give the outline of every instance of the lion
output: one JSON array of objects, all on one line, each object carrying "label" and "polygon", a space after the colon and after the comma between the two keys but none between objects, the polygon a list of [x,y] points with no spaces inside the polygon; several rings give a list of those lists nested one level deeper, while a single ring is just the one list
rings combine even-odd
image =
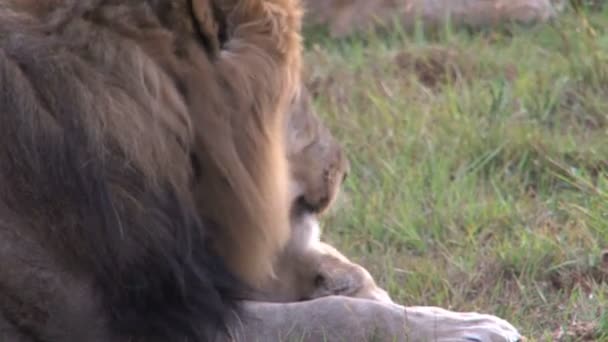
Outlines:
[{"label": "lion", "polygon": [[331,208],[337,197],[350,169],[350,163],[342,146],[320,119],[313,106],[311,97],[306,87],[302,85],[287,114],[286,141],[287,158],[290,174],[290,216],[291,236],[283,255],[277,259],[276,276],[254,299],[275,302],[290,302],[313,299],[333,295],[338,295],[392,302],[386,291],[378,287],[373,278],[365,268],[352,262],[335,248],[320,240],[319,218]]},{"label": "lion", "polygon": [[316,342],[327,329],[338,339],[357,340],[378,328],[385,340],[451,336],[514,337],[518,331],[495,317],[407,308],[394,304],[335,295],[293,303],[252,301],[251,293],[276,277],[291,242],[291,188],[285,136],[285,114],[300,88],[302,11],[297,0],[2,0],[0,10],[0,340],[21,342],[46,341],[138,342],[143,341],[272,341],[286,334],[305,335]]},{"label": "lion", "polygon": [[306,87],[301,87],[287,115],[286,141],[287,157],[290,169],[291,237],[276,266],[276,277],[259,292],[249,298],[250,313],[260,321],[277,329],[264,330],[245,321],[245,328],[235,330],[235,339],[247,341],[254,335],[258,341],[280,340],[333,341],[448,341],[518,341],[519,335],[510,324],[494,316],[471,313],[458,313],[435,307],[403,307],[394,303],[387,291],[378,286],[369,272],[363,267],[351,261],[334,247],[322,241],[319,220],[333,205],[350,170],[349,161],[341,145],[318,117]]},{"label": "lion", "polygon": [[0,7],[1,132],[0,163],[0,242],[0,280],[2,317],[19,331],[15,340],[104,341],[209,340],[226,326],[239,297],[273,275],[274,260],[289,239],[288,172],[284,139],[285,114],[300,83],[301,11],[297,0],[170,0],[112,1],[90,0],[5,0]]},{"label": "lion", "polygon": [[350,163],[341,145],[319,118],[312,104],[312,99],[306,87],[302,86],[294,99],[287,115],[286,142],[287,157],[290,175],[290,188],[291,216],[299,216],[292,211],[304,210],[321,215],[329,209],[338,196],[341,186],[348,175],[350,168]]},{"label": "lion", "polygon": [[288,288],[299,290],[296,299],[313,299],[333,295],[340,295],[358,298],[363,298],[392,303],[389,294],[377,285],[370,273],[360,265],[352,262],[334,247],[321,241],[319,218],[332,207],[340,192],[341,186],[346,179],[350,170],[350,163],[342,146],[320,119],[313,106],[311,97],[307,89],[303,85],[287,118],[288,125],[286,142],[291,188],[291,238],[288,246],[292,246],[294,240],[300,241],[299,247],[285,249],[294,254],[288,258],[279,258],[284,262],[300,262],[281,269],[292,271],[297,269],[300,273],[300,279],[293,277],[296,281]]},{"label": "lion", "polygon": [[304,0],[306,11],[305,23],[309,26],[326,26],[330,35],[335,38],[342,38],[370,30],[381,31],[391,31],[395,29],[402,29],[410,31],[421,28],[434,30],[443,28],[447,25],[456,28],[466,28],[470,30],[478,30],[492,28],[497,28],[506,24],[515,23],[525,26],[547,23],[556,18],[559,11],[557,3],[550,0],[468,0],[462,1],[444,0]]}]

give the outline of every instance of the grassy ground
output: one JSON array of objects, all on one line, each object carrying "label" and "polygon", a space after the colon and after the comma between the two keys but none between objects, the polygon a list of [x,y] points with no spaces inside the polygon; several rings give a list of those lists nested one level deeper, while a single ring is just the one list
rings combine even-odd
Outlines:
[{"label": "grassy ground", "polygon": [[458,310],[475,310],[496,314],[512,322],[533,341],[550,341],[560,327],[570,327],[574,323],[592,323],[598,340],[608,340],[608,260],[602,263],[602,249],[608,247],[608,11],[587,16],[588,22],[572,13],[564,16],[554,25],[497,32],[474,33],[445,30],[432,34],[393,32],[381,34],[365,34],[345,40],[331,40],[319,31],[308,32],[306,58],[308,68],[307,79],[321,116],[344,144],[352,164],[352,171],[336,209],[325,220],[324,236],[351,257],[366,266],[397,301],[407,304],[437,305]]}]

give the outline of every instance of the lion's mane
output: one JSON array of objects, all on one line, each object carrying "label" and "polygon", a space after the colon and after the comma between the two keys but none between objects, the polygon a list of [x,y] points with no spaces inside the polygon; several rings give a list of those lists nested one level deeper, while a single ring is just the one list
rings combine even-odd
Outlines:
[{"label": "lion's mane", "polygon": [[284,112],[299,83],[299,11],[295,0],[127,0],[7,0],[0,3],[0,327],[10,340],[55,341],[192,341],[207,338],[225,326],[242,290],[265,280],[272,272],[273,259],[288,238],[287,170],[283,140]]}]

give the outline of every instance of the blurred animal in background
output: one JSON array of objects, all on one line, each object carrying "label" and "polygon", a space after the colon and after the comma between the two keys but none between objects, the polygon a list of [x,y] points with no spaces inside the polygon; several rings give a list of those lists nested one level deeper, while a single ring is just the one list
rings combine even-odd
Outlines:
[{"label": "blurred animal in background", "polygon": [[306,12],[304,23],[310,26],[320,25],[328,27],[330,34],[334,37],[343,37],[358,31],[366,30],[375,28],[392,29],[396,24],[407,30],[413,29],[419,20],[423,27],[443,27],[449,21],[454,27],[485,28],[512,22],[523,24],[543,23],[556,16],[558,7],[550,0],[304,0]]}]

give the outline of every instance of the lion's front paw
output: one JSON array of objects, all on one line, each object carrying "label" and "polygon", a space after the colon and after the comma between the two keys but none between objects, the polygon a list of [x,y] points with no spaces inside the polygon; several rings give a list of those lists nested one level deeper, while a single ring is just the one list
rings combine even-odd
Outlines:
[{"label": "lion's front paw", "polygon": [[406,324],[408,331],[412,336],[412,340],[446,342],[512,342],[523,341],[522,337],[515,327],[506,321],[493,315],[474,313],[455,312],[435,307],[406,307]]}]

